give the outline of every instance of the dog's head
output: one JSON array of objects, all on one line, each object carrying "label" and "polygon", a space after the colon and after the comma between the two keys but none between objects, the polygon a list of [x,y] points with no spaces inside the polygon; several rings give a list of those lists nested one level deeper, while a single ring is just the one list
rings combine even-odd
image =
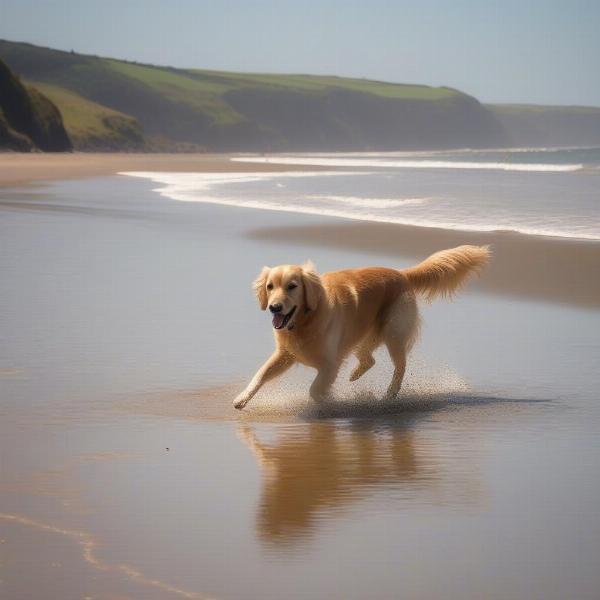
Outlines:
[{"label": "dog's head", "polygon": [[287,329],[292,330],[297,322],[298,316],[316,310],[324,294],[322,283],[312,263],[308,262],[303,265],[282,265],[275,267],[264,267],[254,283],[254,288],[262,311],[268,309],[273,315],[273,327],[278,330]]}]

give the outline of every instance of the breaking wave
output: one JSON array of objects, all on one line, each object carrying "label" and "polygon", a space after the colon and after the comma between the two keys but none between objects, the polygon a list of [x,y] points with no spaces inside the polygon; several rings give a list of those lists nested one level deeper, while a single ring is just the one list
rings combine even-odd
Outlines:
[{"label": "breaking wave", "polygon": [[239,162],[277,164],[284,165],[299,165],[333,167],[400,168],[423,169],[453,169],[476,170],[494,170],[532,172],[570,172],[583,170],[584,164],[555,164],[500,162],[468,161],[433,160],[422,160],[375,158],[338,157],[334,158],[319,156],[310,157],[300,156],[271,156],[267,157],[236,157],[231,160]]}]

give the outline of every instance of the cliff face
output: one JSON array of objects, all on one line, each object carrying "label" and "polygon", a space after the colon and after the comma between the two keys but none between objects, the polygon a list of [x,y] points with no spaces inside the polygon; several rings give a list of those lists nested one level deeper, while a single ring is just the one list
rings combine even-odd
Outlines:
[{"label": "cliff face", "polygon": [[585,107],[538,106],[532,105],[490,105],[489,107],[505,131],[510,145],[515,146],[535,147],[600,146],[600,108]]},{"label": "cliff face", "polygon": [[[300,94],[294,91],[250,88],[229,91],[224,98],[249,123],[255,124],[254,130],[247,132],[244,149],[287,150],[307,151],[314,150],[337,151],[368,150],[441,149],[461,147],[481,147],[504,144],[505,140],[503,130],[495,118],[476,100],[461,93],[437,100],[385,97],[353,90],[331,88],[319,94]],[[243,141],[225,135],[214,143],[231,147]]]},{"label": "cliff face", "polygon": [[62,151],[71,150],[72,146],[64,127],[60,113],[56,106],[47,98],[35,89],[26,87],[11,71],[5,63],[0,60],[0,147],[16,150],[27,151],[38,149],[46,151]]}]

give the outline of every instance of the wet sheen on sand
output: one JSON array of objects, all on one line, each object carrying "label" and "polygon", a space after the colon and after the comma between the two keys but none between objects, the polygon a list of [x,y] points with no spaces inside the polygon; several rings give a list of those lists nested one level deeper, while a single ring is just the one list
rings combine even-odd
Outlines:
[{"label": "wet sheen on sand", "polygon": [[[357,383],[348,383],[352,359],[341,373],[332,402],[317,407],[306,399],[312,371],[300,367],[268,387],[240,414],[230,402],[272,349],[271,324],[253,299],[249,284],[262,265],[313,260],[321,271],[373,264],[402,267],[416,262],[412,255],[356,251],[343,244],[258,239],[252,232],[289,225],[290,215],[237,208],[173,203],[153,194],[149,183],[120,177],[52,184],[45,192],[2,193],[10,204],[0,208],[0,272],[3,276],[0,369],[0,596],[11,598],[327,598],[596,598],[600,583],[597,566],[600,549],[598,428],[600,424],[599,312],[586,308],[480,293],[488,288],[472,286],[454,301],[423,305],[423,336],[410,360],[404,389],[397,403],[385,405],[379,401],[391,371],[385,352],[376,353],[377,365]],[[318,227],[335,220],[304,215],[293,222]]]}]

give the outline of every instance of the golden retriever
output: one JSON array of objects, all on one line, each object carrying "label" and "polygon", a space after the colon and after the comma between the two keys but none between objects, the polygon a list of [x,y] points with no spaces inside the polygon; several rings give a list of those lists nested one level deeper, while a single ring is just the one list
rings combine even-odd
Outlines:
[{"label": "golden retriever", "polygon": [[463,284],[471,273],[480,272],[490,257],[489,248],[465,245],[435,253],[417,266],[402,270],[378,267],[343,270],[319,275],[312,264],[264,267],[253,284],[261,309],[271,311],[276,345],[275,351],[233,402],[238,410],[244,407],[265,383],[286,371],[296,362],[315,368],[317,375],[310,388],[310,397],[319,402],[326,398],[345,358],[354,353],[359,362],[349,377],[354,382],[375,364],[373,351],[385,343],[394,366],[393,375],[385,396],[386,400],[396,398],[404,376],[407,355],[417,337],[419,324],[416,294],[423,294],[427,300],[453,294]]}]

